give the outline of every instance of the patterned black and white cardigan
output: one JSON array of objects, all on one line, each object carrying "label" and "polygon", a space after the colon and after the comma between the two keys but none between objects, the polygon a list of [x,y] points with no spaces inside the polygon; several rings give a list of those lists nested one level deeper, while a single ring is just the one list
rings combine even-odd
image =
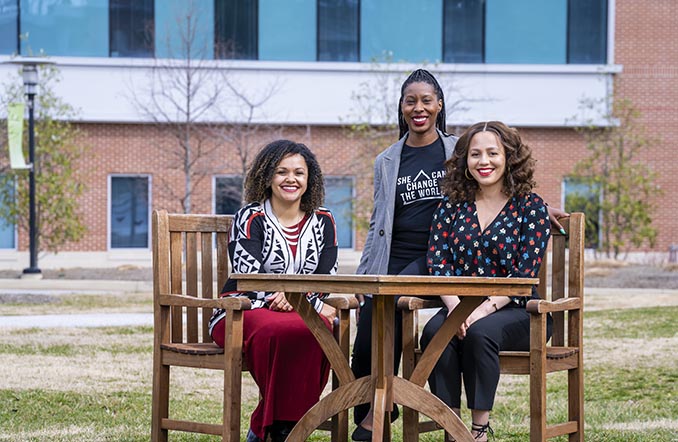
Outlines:
[{"label": "patterned black and white cardigan", "polygon": [[[252,203],[242,208],[236,213],[232,227],[229,245],[229,253],[233,273],[335,274],[337,269],[337,242],[335,221],[330,211],[325,208],[319,208],[309,215],[300,232],[296,253],[293,255],[279,222],[271,209],[270,200],[263,203]],[[236,291],[236,280],[229,279],[222,290],[221,296],[248,296],[252,301],[252,308],[267,307],[266,292],[250,292],[244,293]],[[309,293],[306,298],[319,313],[323,305],[322,299],[328,294]],[[220,309],[215,311],[210,321],[210,334],[214,324],[225,316],[225,312]]]}]

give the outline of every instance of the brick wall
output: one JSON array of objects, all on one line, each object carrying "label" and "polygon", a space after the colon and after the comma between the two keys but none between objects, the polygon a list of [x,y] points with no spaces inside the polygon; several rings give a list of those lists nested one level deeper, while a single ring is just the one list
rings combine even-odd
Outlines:
[{"label": "brick wall", "polygon": [[658,184],[664,192],[654,218],[656,226],[660,231],[655,251],[666,252],[670,244],[678,244],[678,168],[675,145],[678,141],[678,27],[675,20],[678,15],[678,2],[671,0],[658,0],[650,2],[626,0],[617,0],[616,5],[616,27],[615,62],[623,66],[623,72],[618,76],[615,86],[618,95],[631,100],[642,112],[642,121],[648,130],[648,134],[658,139],[647,151],[643,158],[658,175]]}]

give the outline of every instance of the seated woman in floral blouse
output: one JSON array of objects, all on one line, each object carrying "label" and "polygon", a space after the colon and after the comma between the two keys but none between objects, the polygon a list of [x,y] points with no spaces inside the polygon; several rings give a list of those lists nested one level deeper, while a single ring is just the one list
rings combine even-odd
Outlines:
[{"label": "seated woman in floral blouse", "polygon": [[[433,217],[426,263],[432,275],[502,277],[536,277],[550,237],[550,223],[546,205],[538,195],[532,192],[535,160],[531,157],[531,149],[523,143],[517,131],[500,122],[492,121],[474,124],[458,140],[453,157],[446,162],[446,175],[440,185],[444,198]],[[463,323],[447,347],[429,378],[430,389],[460,416],[462,377],[467,398],[467,404],[472,413],[472,434],[477,440],[485,441],[490,430],[489,419],[499,379],[499,352],[507,350],[529,350],[529,315],[525,309],[526,299],[517,297],[493,296],[487,298]],[[460,302],[457,296],[442,296],[445,306],[425,326],[421,341],[422,347],[426,346],[449,314]],[[533,287],[533,297],[539,296]]]}]

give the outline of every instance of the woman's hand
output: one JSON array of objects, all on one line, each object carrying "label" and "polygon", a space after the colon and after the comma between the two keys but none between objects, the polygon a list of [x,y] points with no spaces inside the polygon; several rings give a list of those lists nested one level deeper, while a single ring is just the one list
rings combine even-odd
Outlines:
[{"label": "woman's hand", "polygon": [[559,208],[554,208],[547,205],[547,209],[550,221],[552,225],[560,231],[564,236],[566,232],[558,220],[561,218],[569,217],[569,213],[566,212]]},{"label": "woman's hand", "polygon": [[468,319],[464,321],[463,321],[456,333],[456,335],[459,340],[463,340],[466,335],[467,328],[471,325],[468,323]]},{"label": "woman's hand", "polygon": [[324,302],[322,308],[319,314],[324,317],[328,320],[330,324],[334,324],[335,317],[336,319],[337,317],[337,313],[335,308],[325,303]]},{"label": "woman's hand", "polygon": [[365,296],[362,294],[357,294],[354,296],[358,299],[359,304],[355,311],[356,323],[360,322],[359,321],[361,309],[365,302]]},{"label": "woman's hand", "polygon": [[266,301],[268,302],[268,309],[274,311],[289,312],[293,310],[293,308],[286,298],[284,292],[276,292],[266,297]]}]

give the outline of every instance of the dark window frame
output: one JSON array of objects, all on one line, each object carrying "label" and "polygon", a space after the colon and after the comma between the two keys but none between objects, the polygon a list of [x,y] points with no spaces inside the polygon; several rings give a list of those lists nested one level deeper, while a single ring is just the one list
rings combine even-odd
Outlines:
[{"label": "dark window frame", "polygon": [[[445,24],[447,13],[447,9],[450,5],[450,2],[443,0],[441,19],[442,23],[442,51],[441,58],[445,64],[446,63],[453,64],[458,62],[450,62],[445,59],[446,50],[448,46],[448,40],[446,37],[446,28]],[[482,1],[482,20],[481,43],[481,59],[480,63],[474,63],[477,64],[486,64],[486,39],[487,1]]]},{"label": "dark window frame", "polygon": [[253,14],[256,19],[255,22],[255,28],[253,32],[254,40],[253,45],[252,56],[245,58],[239,57],[236,51],[232,51],[229,57],[224,47],[224,42],[220,40],[220,32],[219,34],[221,16],[218,12],[219,7],[218,4],[224,0],[214,0],[214,45],[213,56],[215,60],[259,60],[259,0],[246,0],[253,6]]},{"label": "dark window frame", "polygon": [[[215,175],[213,179],[213,187],[214,191],[213,198],[213,210],[215,214],[235,214],[244,204],[242,200],[244,195],[244,183],[245,177],[241,174],[235,173],[230,174],[223,174]],[[225,213],[218,210],[220,205],[219,198],[219,179],[223,179],[240,180],[240,201],[237,208],[231,213]]]},{"label": "dark window frame", "polygon": [[[107,218],[108,228],[107,237],[108,251],[125,250],[150,250],[151,246],[151,227],[152,219],[151,215],[152,207],[152,174],[135,174],[113,173],[108,175],[108,189]],[[112,223],[113,217],[113,181],[120,178],[135,179],[146,179],[146,195],[147,199],[146,214],[147,228],[146,243],[146,247],[122,246],[114,246],[113,241],[113,227]]]},{"label": "dark window frame", "polygon": [[608,64],[609,38],[609,22],[610,0],[605,0],[605,13],[604,17],[605,27],[603,35],[605,47],[602,55],[603,59],[602,62],[592,62],[588,63],[576,62],[571,61],[572,56],[571,51],[571,29],[570,24],[572,20],[573,10],[572,5],[572,1],[568,0],[567,5],[567,20],[566,43],[566,64]]},{"label": "dark window frame", "polygon": [[[11,238],[12,246],[10,247],[0,247],[0,251],[14,251],[18,250],[19,246],[18,241],[18,226],[16,222],[11,223],[0,220],[0,227],[3,223],[8,230],[11,230],[12,240]],[[11,180],[6,182],[12,195],[12,204],[16,203],[17,194],[16,185],[16,179],[9,179]],[[0,170],[0,176],[6,175]]]},{"label": "dark window frame", "polygon": [[[357,26],[356,50],[357,58],[356,60],[348,61],[346,62],[361,62],[361,24],[362,20],[361,9],[362,0],[357,0],[357,11],[356,13],[357,17],[356,28]],[[316,61],[321,61],[320,58],[321,53],[320,46],[320,9],[319,4],[320,0],[316,0]],[[321,60],[328,62],[341,62],[343,61],[331,60]]]},{"label": "dark window frame", "polygon": [[[351,249],[355,248],[357,239],[356,237],[357,229],[356,224],[354,221],[354,216],[356,208],[356,203],[355,199],[356,191],[356,177],[352,175],[324,175],[326,194],[326,201],[322,204],[331,211],[337,223],[345,214],[337,210],[337,205],[329,204],[327,195],[328,181],[333,180],[336,182],[341,182],[343,181],[349,184],[351,195],[347,201],[350,206],[348,216],[350,227],[350,244],[339,245],[339,248],[346,249]],[[337,226],[337,242],[339,242],[339,226]]]},{"label": "dark window frame", "polygon": [[[155,20],[155,1],[150,0],[150,12],[151,20],[149,24],[152,29],[144,30],[145,39],[144,43],[149,45],[150,47],[147,53],[135,55],[113,55],[113,30],[114,16],[112,13],[112,5],[113,1],[108,1],[109,30],[108,28],[109,45],[108,58],[153,58],[155,55],[155,34],[154,30]],[[129,4],[136,3],[143,0],[132,0]]]}]

